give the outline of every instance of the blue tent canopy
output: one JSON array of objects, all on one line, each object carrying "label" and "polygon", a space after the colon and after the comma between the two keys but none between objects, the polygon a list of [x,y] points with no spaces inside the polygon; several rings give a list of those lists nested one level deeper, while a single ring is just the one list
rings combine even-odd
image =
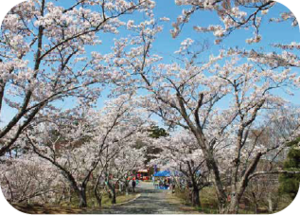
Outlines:
[{"label": "blue tent canopy", "polygon": [[155,173],[154,176],[157,177],[170,177],[171,175],[170,171],[159,171]]},{"label": "blue tent canopy", "polygon": [[163,171],[159,171],[157,172],[152,176],[157,177],[163,177],[178,176],[182,176],[183,174],[181,172],[177,171],[172,171],[167,170]]}]

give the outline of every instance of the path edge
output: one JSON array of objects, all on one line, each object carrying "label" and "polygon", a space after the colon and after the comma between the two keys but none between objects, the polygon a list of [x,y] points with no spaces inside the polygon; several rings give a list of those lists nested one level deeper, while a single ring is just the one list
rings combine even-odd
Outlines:
[{"label": "path edge", "polygon": [[140,194],[136,194],[138,195],[134,198],[126,202],[121,203],[117,204],[115,204],[111,207],[117,206],[124,205],[134,201],[140,197],[142,195]]}]

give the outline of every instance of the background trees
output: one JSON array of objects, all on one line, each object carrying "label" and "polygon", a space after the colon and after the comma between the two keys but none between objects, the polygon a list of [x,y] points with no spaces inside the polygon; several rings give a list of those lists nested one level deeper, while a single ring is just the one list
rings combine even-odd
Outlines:
[{"label": "background trees", "polygon": [[[279,191],[282,193],[286,193],[290,195],[294,199],[298,193],[300,180],[299,175],[287,174],[282,174],[279,179],[280,183]],[[299,146],[296,144],[299,143],[299,137],[297,140],[292,143],[291,142],[292,146],[288,153],[287,157],[284,163],[284,170],[291,171],[299,171],[300,165],[300,157]]]},{"label": "background trees", "polygon": [[172,171],[174,182],[179,189],[183,185],[179,182],[175,180],[179,178],[184,179],[185,183],[183,186],[187,187],[191,187],[190,196],[193,207],[194,206],[200,207],[201,205],[199,193],[201,189],[210,184],[208,177],[209,173],[205,167],[205,160],[203,157],[202,152],[198,149],[196,139],[188,132],[170,136],[172,137],[162,137],[156,140],[154,144],[156,147],[160,149],[159,153],[155,155],[156,159],[152,160],[151,162],[159,166],[163,169],[168,169]]},{"label": "background trees", "polygon": [[[1,185],[2,191],[7,200],[11,202],[20,203],[25,203],[34,202],[40,200],[46,202],[53,203],[58,200],[65,187],[63,185],[64,178],[60,177],[60,173],[52,166],[40,159],[36,159],[29,155],[24,155],[24,156],[7,160],[5,166],[2,162],[1,167]],[[53,174],[49,174],[50,171]]]}]

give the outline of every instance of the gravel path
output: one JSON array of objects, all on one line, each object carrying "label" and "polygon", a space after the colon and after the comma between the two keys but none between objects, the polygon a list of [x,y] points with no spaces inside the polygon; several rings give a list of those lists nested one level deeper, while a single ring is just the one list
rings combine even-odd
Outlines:
[{"label": "gravel path", "polygon": [[137,199],[125,204],[121,205],[117,205],[112,207],[108,209],[104,209],[100,211],[94,213],[101,214],[193,214],[198,212],[191,208],[183,205],[175,198],[171,195],[169,190],[160,190],[154,189],[152,183],[140,182],[136,189],[142,194]]}]

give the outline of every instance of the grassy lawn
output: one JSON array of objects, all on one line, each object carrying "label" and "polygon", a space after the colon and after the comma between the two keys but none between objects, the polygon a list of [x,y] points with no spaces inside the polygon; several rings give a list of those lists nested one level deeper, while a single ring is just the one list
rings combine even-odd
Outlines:
[{"label": "grassy lawn", "polygon": [[[218,207],[217,196],[214,188],[212,187],[206,187],[200,191],[200,195],[201,207],[196,208],[199,212],[203,213],[212,214],[219,214]],[[292,201],[292,199],[285,195],[283,195],[279,197],[278,206],[275,212],[274,213],[282,210],[288,206]],[[251,203],[247,202],[242,202],[240,205],[239,214],[254,214],[254,207]],[[180,198],[180,202],[185,205],[191,205],[189,198],[189,195],[187,191],[181,192],[177,189],[176,196],[179,200]],[[259,209],[259,213],[262,214],[268,214],[268,206],[261,203]]]},{"label": "grassy lawn", "polygon": [[[92,205],[87,208],[83,209],[71,205],[67,206],[66,204],[58,206],[50,205],[39,205],[37,204],[33,205],[23,204],[13,204],[13,207],[22,212],[30,214],[79,214],[88,213],[97,210],[102,210],[94,205],[92,207]],[[137,197],[138,193],[134,193],[136,194],[122,195],[118,196],[117,199],[117,205],[120,204],[125,203]],[[112,206],[110,200],[107,195],[105,195],[102,200],[102,207],[104,208],[108,208]]]},{"label": "grassy lawn", "polygon": [[180,198],[176,195],[171,193],[172,192],[168,192],[166,195],[167,200],[170,204],[179,205],[179,209],[186,212],[188,214],[193,213],[191,214],[195,214],[199,213],[195,208],[187,204],[186,205],[186,201],[184,199]]}]

